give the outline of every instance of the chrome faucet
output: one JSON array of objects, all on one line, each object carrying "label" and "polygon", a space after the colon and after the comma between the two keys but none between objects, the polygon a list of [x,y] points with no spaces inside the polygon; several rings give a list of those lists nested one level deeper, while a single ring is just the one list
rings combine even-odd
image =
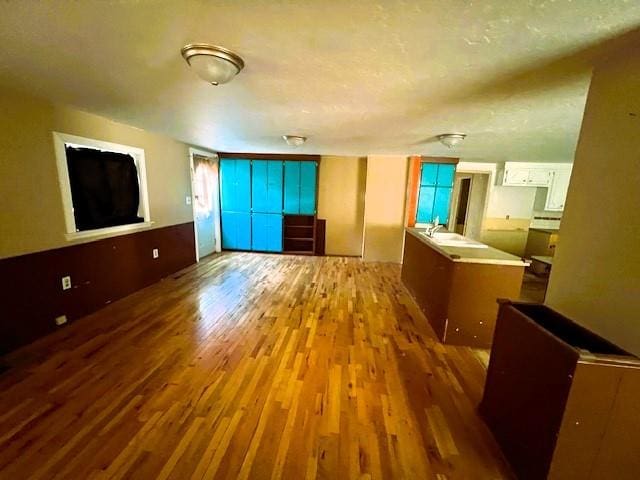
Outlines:
[{"label": "chrome faucet", "polygon": [[436,232],[440,230],[440,229],[444,227],[441,225],[432,225],[434,226],[427,227],[425,232],[428,237],[433,237]]},{"label": "chrome faucet", "polygon": [[433,237],[435,233],[443,227],[442,225],[439,225],[439,217],[435,217],[432,224],[426,228],[426,232],[425,232],[428,237]]}]

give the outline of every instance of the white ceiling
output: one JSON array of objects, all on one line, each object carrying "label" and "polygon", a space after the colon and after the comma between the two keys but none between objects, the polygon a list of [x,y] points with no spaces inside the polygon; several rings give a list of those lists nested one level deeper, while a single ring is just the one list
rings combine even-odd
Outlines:
[{"label": "white ceiling", "polygon": [[[210,1],[112,0],[52,1],[10,0],[0,2],[0,84],[15,87],[132,125],[163,133],[193,144],[222,151],[341,154],[393,153],[460,156],[468,160],[572,161],[589,80],[589,67],[598,45],[640,26],[640,2],[636,0],[477,0],[299,1],[253,0]],[[198,79],[180,56],[180,47],[189,42],[217,43],[240,53],[247,66],[230,84],[214,88]],[[435,135],[453,130],[469,134],[462,146],[452,152],[432,140]],[[283,134],[308,135],[309,141],[301,148],[288,147],[279,137]]]}]

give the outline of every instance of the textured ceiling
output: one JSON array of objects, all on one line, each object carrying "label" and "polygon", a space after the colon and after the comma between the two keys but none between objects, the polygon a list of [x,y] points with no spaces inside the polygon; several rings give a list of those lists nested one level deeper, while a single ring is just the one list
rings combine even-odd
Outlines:
[{"label": "textured ceiling", "polygon": [[[366,155],[371,153],[453,155],[472,160],[572,161],[589,80],[591,61],[614,47],[618,37],[640,26],[640,0],[558,0],[552,1],[498,0],[468,1],[441,0],[403,1],[261,1],[115,0],[50,1],[10,0],[0,2],[0,84],[15,87],[146,129],[164,133],[193,144],[222,151],[287,152]],[[198,79],[181,58],[179,49],[189,42],[210,42],[235,50],[245,59],[247,66],[230,84],[214,88]],[[451,131],[467,132],[468,138],[460,148],[450,151],[433,140],[434,135]],[[288,147],[279,137],[283,134],[308,135],[309,141],[301,148]]]}]

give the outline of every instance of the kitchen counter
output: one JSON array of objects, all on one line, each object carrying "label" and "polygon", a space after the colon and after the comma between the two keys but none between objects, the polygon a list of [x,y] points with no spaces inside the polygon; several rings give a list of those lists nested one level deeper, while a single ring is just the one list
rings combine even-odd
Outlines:
[{"label": "kitchen counter", "polygon": [[545,228],[535,227],[531,227],[530,226],[529,231],[535,231],[552,234],[558,234],[559,232],[559,228]]},{"label": "kitchen counter", "polygon": [[436,242],[422,234],[426,229],[412,228],[406,228],[407,232],[439,253],[447,257],[454,262],[502,265],[525,266],[529,265],[529,263],[516,256],[488,246],[485,248],[475,248],[451,246],[439,245]]},{"label": "kitchen counter", "polygon": [[525,268],[528,263],[515,256],[490,247],[480,248],[438,245],[435,241],[422,235],[423,229],[407,228],[405,234],[405,244],[401,276],[401,280],[435,332],[439,340],[444,343],[484,348],[491,346],[498,309],[497,298],[518,299]]}]

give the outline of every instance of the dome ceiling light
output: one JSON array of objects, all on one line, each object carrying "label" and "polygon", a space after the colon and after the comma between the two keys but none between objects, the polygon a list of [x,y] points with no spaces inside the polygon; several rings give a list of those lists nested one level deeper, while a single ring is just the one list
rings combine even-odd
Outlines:
[{"label": "dome ceiling light", "polygon": [[302,136],[288,135],[283,135],[282,137],[289,146],[295,146],[295,147],[303,145],[306,141],[307,137]]},{"label": "dome ceiling light", "polygon": [[201,43],[185,45],[181,50],[182,56],[199,77],[205,81],[213,85],[220,85],[228,82],[244,68],[244,61],[239,55],[223,47]]},{"label": "dome ceiling light", "polygon": [[446,134],[442,134],[437,136],[438,140],[447,147],[451,149],[453,148],[463,140],[466,138],[466,134],[458,133],[448,133]]}]

